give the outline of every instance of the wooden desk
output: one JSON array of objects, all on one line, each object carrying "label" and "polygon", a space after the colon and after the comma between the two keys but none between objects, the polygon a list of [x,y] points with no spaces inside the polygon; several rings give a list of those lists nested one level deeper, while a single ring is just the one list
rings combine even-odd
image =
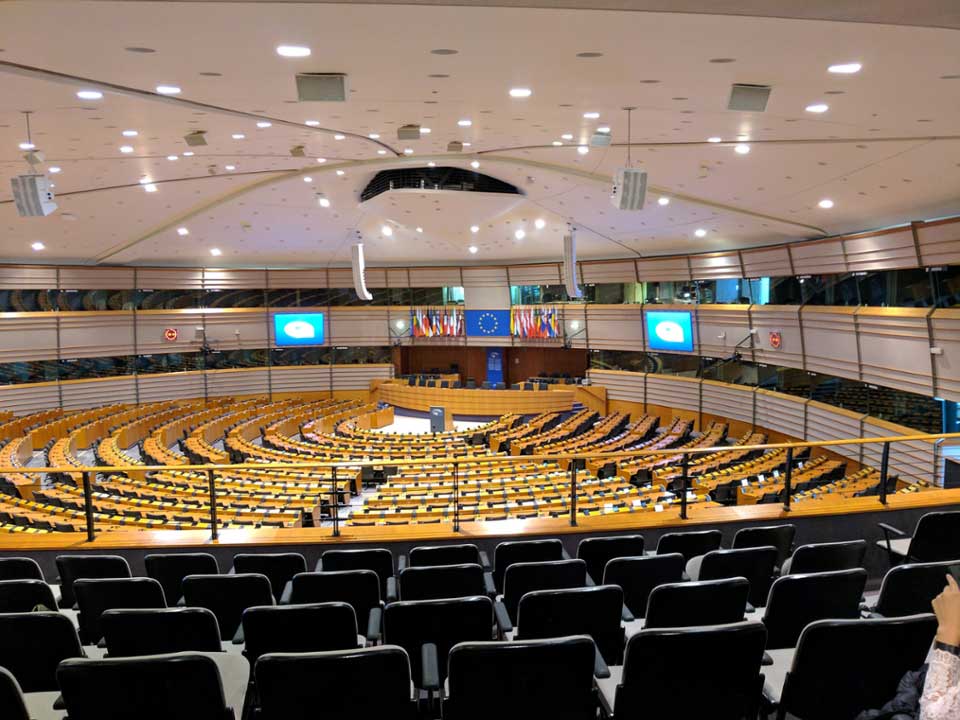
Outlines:
[{"label": "wooden desk", "polygon": [[575,392],[559,390],[554,391],[496,390],[416,387],[395,383],[384,383],[376,390],[377,400],[402,408],[428,412],[431,406],[443,406],[450,415],[497,416],[509,413],[530,414],[554,411],[568,411],[572,409]]}]

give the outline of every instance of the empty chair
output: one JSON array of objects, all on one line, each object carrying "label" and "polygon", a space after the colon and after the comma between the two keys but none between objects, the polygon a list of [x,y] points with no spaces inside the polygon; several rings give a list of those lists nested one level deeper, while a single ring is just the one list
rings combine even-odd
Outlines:
[{"label": "empty chair", "polygon": [[446,720],[486,720],[497,717],[512,718],[537,717],[567,720],[593,720],[596,716],[596,695],[593,685],[595,650],[593,640],[586,636],[574,636],[569,638],[489,643],[461,643],[450,651],[448,666],[448,691],[443,703],[442,717]]},{"label": "empty chair", "polygon": [[660,537],[657,545],[656,554],[680,553],[686,561],[698,556],[719,548],[722,540],[722,533],[718,530],[705,530],[703,531],[681,532],[666,533]]},{"label": "empty chair", "polygon": [[656,587],[663,584],[682,582],[685,562],[683,556],[677,552],[671,554],[624,558],[615,558],[607,563],[602,582],[606,585],[618,585],[624,592],[624,604],[632,617],[623,617],[628,620],[645,617],[650,592]]},{"label": "empty chair", "polygon": [[21,689],[14,676],[4,668],[0,667],[0,716],[6,720],[30,720]]},{"label": "empty chair", "polygon": [[687,563],[686,570],[692,580],[712,580],[739,577],[745,577],[750,584],[749,603],[756,606],[764,605],[773,577],[778,554],[776,548],[772,546],[711,551],[701,558],[695,558]]},{"label": "empty chair", "polygon": [[960,559],[960,511],[929,512],[920,518],[912,536],[907,536],[905,532],[885,523],[878,524],[884,533],[884,540],[877,543],[887,550],[891,565],[905,560],[909,562],[933,562]]},{"label": "empty chair", "polygon": [[226,703],[221,675],[216,662],[208,656],[187,654],[94,660],[82,659],[66,660],[57,671],[57,678],[70,720],[109,720],[135,717],[139,720],[234,720],[233,710]]},{"label": "empty chair", "polygon": [[[622,668],[616,669],[610,680],[598,680],[602,706],[608,717],[623,718],[708,718],[720,720],[734,720],[757,717],[763,678],[760,672],[766,632],[761,624],[745,622],[730,625],[673,629],[645,629],[634,635],[628,641]],[[688,673],[678,672],[677,668],[689,668],[693,658],[717,658],[706,672],[698,672],[693,684]]]},{"label": "empty chair", "polygon": [[484,581],[483,568],[477,564],[462,564],[460,565],[426,566],[408,567],[399,573],[399,596],[401,600],[420,600],[463,597],[487,594],[488,589]]},{"label": "empty chair", "polygon": [[58,606],[50,586],[41,580],[33,579],[23,579],[19,580],[0,580],[0,613],[32,612],[36,609],[57,610]]},{"label": "empty chair", "polygon": [[397,718],[401,720],[414,720],[417,707],[412,697],[410,667],[407,654],[402,648],[385,645],[362,649],[299,654],[274,653],[262,656],[255,666],[255,681],[258,689],[261,720],[314,720],[319,717],[329,720],[355,720],[359,718]]},{"label": "empty chair", "polygon": [[83,653],[74,625],[67,616],[53,612],[36,612],[32,613],[0,615],[0,665],[11,672],[25,693],[51,691],[57,690],[55,671],[60,662],[68,658],[82,657]]},{"label": "empty chair", "polygon": [[317,564],[316,571],[321,572],[359,570],[370,570],[376,573],[380,583],[380,595],[388,602],[397,598],[396,581],[394,574],[393,556],[390,550],[380,549],[342,550],[329,550],[324,552]]},{"label": "empty chair", "polygon": [[352,649],[358,646],[356,616],[350,604],[338,602],[305,605],[269,606],[251,607],[244,611],[242,618],[245,643],[244,654],[252,665],[264,654],[276,652],[314,652]]},{"label": "empty chair", "polygon": [[14,557],[8,558],[0,558],[0,581],[28,579],[44,581],[42,572],[37,562],[30,558]]},{"label": "empty chair", "polygon": [[238,574],[234,575],[193,575],[185,577],[182,583],[183,595],[186,605],[192,607],[204,607],[212,611],[217,618],[222,640],[232,640],[237,643],[242,642],[241,621],[243,611],[252,606],[273,605],[273,596],[269,581],[265,576],[257,574]]},{"label": "empty chair", "polygon": [[150,554],[146,556],[144,561],[147,576],[157,580],[163,588],[165,597],[169,606],[176,606],[182,596],[181,584],[184,577],[190,575],[217,575],[220,571],[216,558],[212,555],[207,553],[171,553],[169,554]]},{"label": "empty chair", "polygon": [[850,619],[859,617],[859,605],[867,578],[867,572],[861,568],[850,570],[783,576],[775,580],[771,587],[762,619],[767,629],[767,648],[771,649],[795,647],[802,630],[813,621],[824,619]]},{"label": "empty chair", "polygon": [[603,581],[605,567],[610,560],[616,558],[644,556],[644,539],[642,535],[622,535],[620,536],[586,538],[580,541],[577,550],[577,557],[584,560],[587,565],[587,573],[594,582],[599,583]]},{"label": "empty chair", "polygon": [[810,624],[802,631],[795,654],[784,653],[776,654],[774,667],[765,668],[764,694],[769,702],[778,706],[777,719],[782,720],[789,714],[802,720],[849,720],[865,710],[879,708],[896,695],[899,682],[907,671],[917,670],[924,662],[937,629],[937,621],[931,613],[900,618],[857,620],[821,620]]},{"label": "empty chair", "polygon": [[401,555],[399,562],[400,571],[407,567],[474,564],[489,567],[489,560],[486,553],[479,550],[475,544],[452,544],[454,545],[422,546],[413,548],[408,555]]},{"label": "empty chair", "polygon": [[162,588],[158,582],[151,578],[122,578],[118,579],[79,579],[74,582],[74,590],[79,610],[78,618],[79,636],[83,644],[97,644],[103,636],[100,620],[102,613],[107,610],[116,608],[135,609],[154,609],[166,607]]},{"label": "empty chair", "polygon": [[697,625],[713,625],[740,622],[744,619],[749,591],[749,582],[743,578],[726,579],[661,585],[653,589],[650,594],[645,619],[645,628],[670,628]]},{"label": "empty chair", "polygon": [[738,549],[771,546],[777,548],[778,553],[777,566],[780,567],[791,554],[796,531],[795,525],[790,524],[763,526],[741,528],[735,533],[732,545],[732,549]]},{"label": "empty chair", "polygon": [[222,650],[220,633],[216,617],[209,609],[197,607],[193,608],[180,607],[159,609],[108,609],[100,616],[100,626],[106,643],[107,653],[112,657],[122,657],[152,655],[190,651],[203,652],[216,652]]},{"label": "empty chair", "polygon": [[492,639],[493,603],[489,597],[481,596],[434,600],[412,601],[402,600],[388,605],[384,611],[384,643],[402,647],[409,656],[413,681],[416,687],[429,690],[441,687],[446,677],[449,651],[458,643],[469,641],[488,641]]},{"label": "empty chair", "polygon": [[504,574],[507,568],[514,563],[544,562],[564,559],[565,553],[561,541],[557,539],[510,541],[500,543],[496,546],[494,556],[494,566],[491,574],[494,586],[498,593],[502,593]]},{"label": "empty chair", "polygon": [[296,553],[255,553],[251,554],[235,554],[233,562],[233,570],[239,574],[260,574],[265,576],[269,579],[276,600],[279,601],[286,585],[296,574],[307,571],[306,561],[302,554]]},{"label": "empty chair", "polygon": [[285,596],[282,602],[286,604],[307,604],[331,602],[344,602],[350,605],[354,610],[358,627],[369,641],[376,642],[381,635],[382,607],[379,580],[375,572],[368,570],[302,573],[295,576],[291,582],[289,597]]},{"label": "empty chair", "polygon": [[930,612],[932,600],[943,591],[946,575],[950,573],[950,567],[957,564],[956,560],[947,562],[903,564],[892,568],[884,576],[875,607],[868,609],[872,615],[887,617],[897,617]]},{"label": "empty chair", "polygon": [[497,622],[502,632],[509,632],[516,621],[519,602],[526,593],[537,590],[560,589],[582,587],[586,586],[586,565],[583,560],[573,559],[545,562],[534,562],[514,563],[507,568],[504,579],[504,588],[502,599],[496,603],[495,608]]},{"label": "empty chair", "polygon": [[866,551],[866,542],[862,540],[855,540],[803,545],[797,548],[791,557],[785,561],[782,570],[782,574],[827,572],[831,571],[852,569],[862,567]]},{"label": "empty chair", "polygon": [[123,557],[111,555],[61,555],[56,557],[56,562],[61,590],[61,607],[72,608],[76,601],[72,588],[74,580],[84,578],[128,578],[132,576],[129,565]]}]

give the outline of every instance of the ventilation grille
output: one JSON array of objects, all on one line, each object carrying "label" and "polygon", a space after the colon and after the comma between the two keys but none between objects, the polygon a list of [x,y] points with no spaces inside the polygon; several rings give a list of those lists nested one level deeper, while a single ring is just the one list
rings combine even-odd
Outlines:
[{"label": "ventilation grille", "polygon": [[510,194],[521,194],[520,190],[509,183],[475,172],[458,168],[448,167],[424,168],[426,167],[387,170],[379,172],[366,187],[361,194],[361,203],[391,190],[440,190]]},{"label": "ventilation grille", "polygon": [[342,102],[346,100],[347,94],[347,78],[346,74],[330,73],[307,73],[295,75],[299,102]]},{"label": "ventilation grille", "polygon": [[765,112],[772,87],[764,85],[742,84],[732,84],[728,109],[736,111],[757,112]]}]

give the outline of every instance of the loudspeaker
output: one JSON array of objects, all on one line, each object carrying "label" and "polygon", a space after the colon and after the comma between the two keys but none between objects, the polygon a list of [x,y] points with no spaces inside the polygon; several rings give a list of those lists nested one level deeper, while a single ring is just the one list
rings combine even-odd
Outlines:
[{"label": "loudspeaker", "polygon": [[20,217],[40,217],[47,216],[54,212],[58,206],[54,199],[54,194],[50,186],[50,182],[44,175],[38,174],[17,176],[11,179],[11,186],[16,209]]},{"label": "loudspeaker", "polygon": [[580,298],[582,293],[576,281],[576,246],[575,235],[576,229],[571,227],[570,234],[564,237],[564,251],[563,272],[564,282],[567,294],[570,299]]},{"label": "loudspeaker", "polygon": [[372,295],[367,289],[365,285],[365,263],[362,243],[357,243],[352,246],[352,270],[355,290],[359,299],[369,301],[373,299]]}]

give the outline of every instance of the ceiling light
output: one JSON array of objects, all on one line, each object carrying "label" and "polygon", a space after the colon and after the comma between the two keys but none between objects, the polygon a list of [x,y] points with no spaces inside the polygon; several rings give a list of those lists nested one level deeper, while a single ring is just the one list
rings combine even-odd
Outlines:
[{"label": "ceiling light", "polygon": [[552,144],[553,146],[558,147],[563,145],[564,144],[560,141],[553,141]]},{"label": "ceiling light", "polygon": [[465,148],[471,147],[473,143],[469,142],[463,142],[462,145]]},{"label": "ceiling light", "polygon": [[166,159],[169,161],[175,161],[179,159],[178,155],[168,155]]},{"label": "ceiling light", "polygon": [[143,185],[149,184],[153,181],[147,176],[143,176],[139,181],[140,184]]},{"label": "ceiling light", "polygon": [[132,130],[123,130],[121,134],[125,137],[137,137],[138,135],[138,130],[134,130],[130,129]]},{"label": "ceiling light", "polygon": [[737,140],[741,142],[749,141],[751,137],[747,134],[741,134],[737,136]]},{"label": "ceiling light", "polygon": [[290,45],[281,45],[276,47],[276,53],[282,57],[293,58],[301,58],[311,56],[311,51],[310,47]]},{"label": "ceiling light", "polygon": [[611,128],[607,126],[597,127],[596,131],[599,133],[609,134],[611,132]]},{"label": "ceiling light", "polygon": [[751,149],[749,145],[745,144],[739,144],[734,147],[736,153],[743,155],[748,154]]},{"label": "ceiling light", "polygon": [[570,133],[566,133],[562,135],[561,134],[561,139],[564,140],[568,141],[573,140],[574,135]]},{"label": "ceiling light", "polygon": [[529,88],[525,88],[519,87],[510,89],[509,95],[514,98],[529,98],[532,94],[532,90]]},{"label": "ceiling light", "polygon": [[435,167],[436,167],[436,163],[432,161],[431,161],[427,163],[427,166],[432,168]]},{"label": "ceiling light", "polygon": [[412,148],[405,148],[403,152],[407,155],[412,155],[414,151]]},{"label": "ceiling light", "polygon": [[384,155],[388,152],[387,151],[383,149],[380,149],[376,152],[380,155]]},{"label": "ceiling light", "polygon": [[536,219],[534,224],[537,229],[542,229],[546,226],[546,222],[543,218],[540,218]]},{"label": "ceiling light", "polygon": [[432,131],[432,129],[428,127],[421,127],[420,131],[422,135],[423,134],[430,134]]},{"label": "ceiling light", "polygon": [[470,228],[470,232],[474,234],[478,233],[480,228],[476,225],[472,225]]},{"label": "ceiling light", "polygon": [[316,159],[316,161],[317,163],[322,164],[327,162],[326,158],[320,157]]},{"label": "ceiling light", "polygon": [[145,192],[150,193],[157,192],[158,189],[156,185],[152,183],[147,183],[143,185]]},{"label": "ceiling light", "polygon": [[318,203],[320,207],[324,208],[328,208],[332,205],[329,199],[323,195],[318,195]]},{"label": "ceiling light", "polygon": [[589,147],[585,145],[582,145],[578,146],[577,151],[580,155],[585,155],[589,153]]},{"label": "ceiling light", "polygon": [[670,204],[670,199],[667,197],[660,197],[658,200],[658,204],[662,206],[666,206]]},{"label": "ceiling light", "polygon": [[371,139],[373,139],[375,140],[380,138],[380,135],[377,133],[371,133],[367,136]]},{"label": "ceiling light", "polygon": [[158,85],[156,88],[156,92],[160,94],[167,95],[176,95],[181,93],[181,88],[177,86],[171,85]]},{"label": "ceiling light", "polygon": [[421,233],[423,232],[423,228],[418,226],[417,228],[416,226],[416,231],[417,233]]},{"label": "ceiling light", "polygon": [[475,160],[473,160],[470,164],[470,166],[474,169],[479,169],[480,165],[479,161]]},{"label": "ceiling light", "polygon": [[826,112],[829,108],[828,104],[822,103],[817,103],[809,105],[804,109],[808,112],[818,114]]},{"label": "ceiling light", "polygon": [[472,254],[477,254],[479,250],[478,246],[472,245],[468,247],[468,251]]},{"label": "ceiling light", "polygon": [[134,152],[134,148],[128,145],[124,145],[119,147],[119,151],[122,153],[127,154],[132,153]]},{"label": "ceiling light", "polygon": [[79,99],[88,100],[100,100],[103,96],[102,92],[95,90],[81,90],[76,93],[76,95]]},{"label": "ceiling light", "polygon": [[57,174],[61,172],[63,170],[58,166],[52,166],[48,168],[48,172],[51,174]]},{"label": "ceiling light", "polygon": [[712,136],[707,139],[707,142],[714,143],[718,143],[722,142],[722,138],[717,136]]},{"label": "ceiling light", "polygon": [[246,138],[245,134],[241,133],[235,133],[230,137],[235,140],[242,140]]},{"label": "ceiling light", "polygon": [[227,171],[232,171],[236,169],[236,166],[234,165],[226,165],[224,166]]},{"label": "ceiling light", "polygon": [[312,177],[307,176],[303,178],[303,182],[308,183],[314,182],[313,181]]},{"label": "ceiling light", "polygon": [[219,248],[211,248],[209,253],[213,256],[219,256],[223,253],[222,252]]},{"label": "ceiling light", "polygon": [[345,139],[345,135],[341,134],[335,134],[334,137],[335,140],[340,141]]},{"label": "ceiling light", "polygon": [[38,241],[33,243],[32,242],[31,248],[35,251],[41,251],[45,249],[45,247],[44,243]]},{"label": "ceiling light", "polygon": [[517,229],[514,234],[514,237],[518,240],[522,240],[524,239],[526,234],[524,230],[522,229]]},{"label": "ceiling light", "polygon": [[823,199],[819,201],[818,205],[820,208],[827,209],[834,207],[834,202],[830,199]]},{"label": "ceiling light", "polygon": [[335,171],[338,176],[344,176],[346,171],[339,169]]},{"label": "ceiling light", "polygon": [[180,227],[177,229],[177,233],[180,237],[185,236],[189,235],[189,230],[185,227]]},{"label": "ceiling light", "polygon": [[381,232],[383,236],[389,237],[393,235],[393,229],[387,225],[383,225],[381,228]]},{"label": "ceiling light", "polygon": [[853,62],[851,63],[846,63],[830,65],[828,68],[828,72],[838,74],[854,74],[858,72],[862,69],[862,65],[859,63]]},{"label": "ceiling light", "polygon": [[460,119],[458,122],[458,126],[463,127],[468,127],[472,126],[472,121],[469,119]]},{"label": "ceiling light", "polygon": [[583,114],[583,118],[586,119],[597,119],[600,117],[600,113],[591,111],[592,112],[586,112]]},{"label": "ceiling light", "polygon": [[260,121],[256,123],[256,127],[263,129],[272,127],[272,123],[267,121]]},{"label": "ceiling light", "polygon": [[306,126],[316,127],[320,125],[320,122],[316,120],[308,120],[304,122]]},{"label": "ceiling light", "polygon": [[32,150],[36,147],[34,143],[30,142],[20,142],[19,145],[19,149],[24,150]]},{"label": "ceiling light", "polygon": [[181,154],[185,157],[192,157],[196,154],[192,151],[186,151]]},{"label": "ceiling light", "polygon": [[706,236],[707,232],[706,230],[702,228],[697,228],[694,233],[696,237],[701,238]]}]

